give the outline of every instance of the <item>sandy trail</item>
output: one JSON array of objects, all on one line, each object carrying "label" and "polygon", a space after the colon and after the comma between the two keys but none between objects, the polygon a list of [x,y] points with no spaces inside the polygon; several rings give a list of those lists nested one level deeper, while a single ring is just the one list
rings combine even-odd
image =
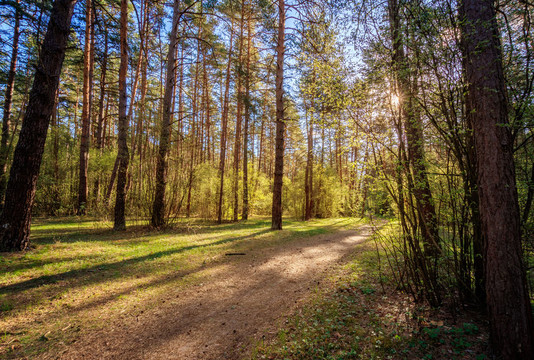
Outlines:
[{"label": "sandy trail", "polygon": [[[178,291],[165,299],[156,299],[162,303],[151,310],[122,320],[101,331],[95,331],[88,334],[65,350],[59,357],[63,359],[174,359],[183,360],[238,359],[244,357],[261,336],[275,331],[275,324],[293,312],[298,303],[308,297],[327,274],[345,261],[347,255],[355,250],[356,245],[364,241],[371,231],[371,227],[363,227],[356,231],[345,231],[296,240],[276,247],[249,251],[245,256],[231,256],[214,271],[210,272],[210,277],[202,284],[196,285],[184,291]],[[58,355],[49,354],[46,358],[58,358]]]}]

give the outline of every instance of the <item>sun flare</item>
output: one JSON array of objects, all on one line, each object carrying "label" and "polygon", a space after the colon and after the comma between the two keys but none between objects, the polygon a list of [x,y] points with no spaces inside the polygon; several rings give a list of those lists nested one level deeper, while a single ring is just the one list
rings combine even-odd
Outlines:
[{"label": "sun flare", "polygon": [[398,95],[394,93],[393,92],[390,96],[390,100],[391,106],[395,108],[399,107],[400,103],[400,99]]}]

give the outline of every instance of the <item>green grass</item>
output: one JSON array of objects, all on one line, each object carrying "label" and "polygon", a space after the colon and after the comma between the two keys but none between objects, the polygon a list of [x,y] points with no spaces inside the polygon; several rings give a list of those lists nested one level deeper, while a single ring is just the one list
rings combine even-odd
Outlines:
[{"label": "green grass", "polygon": [[213,272],[222,271],[229,259],[223,255],[227,252],[246,252],[250,250],[279,245],[296,239],[353,227],[359,224],[355,219],[333,219],[304,222],[284,220],[284,231],[270,232],[270,220],[256,219],[243,222],[217,225],[201,221],[189,220],[178,221],[174,228],[163,231],[153,231],[138,223],[129,227],[128,232],[113,232],[110,223],[80,218],[59,219],[36,219],[32,227],[32,250],[22,253],[0,253],[0,358],[31,357],[48,350],[57,344],[74,342],[86,330],[99,329],[125,313],[141,312],[154,306],[154,299],[202,281]]}]

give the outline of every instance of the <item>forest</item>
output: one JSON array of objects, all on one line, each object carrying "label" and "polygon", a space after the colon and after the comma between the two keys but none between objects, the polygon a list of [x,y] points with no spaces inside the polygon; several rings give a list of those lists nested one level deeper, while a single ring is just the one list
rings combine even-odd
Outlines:
[{"label": "forest", "polygon": [[[534,359],[534,38],[534,3],[529,0],[171,0],[0,0],[0,103],[3,109],[0,151],[0,358],[52,358],[301,359],[417,358]],[[386,311],[386,294],[405,299],[419,328],[407,338],[393,320],[391,337],[358,333],[356,314],[333,331],[320,347],[322,332],[303,334],[289,319],[277,326],[278,340],[261,335],[276,318],[295,319],[311,296],[310,283],[326,298],[355,290],[367,305],[353,308],[350,295],[335,297],[336,314],[321,320],[328,323],[376,302],[376,311]],[[258,315],[217,319],[246,333],[221,333],[218,344],[202,343],[203,335],[220,333],[205,315],[209,309],[232,310],[248,302],[244,311]],[[346,288],[328,288],[325,274],[342,262],[351,269]],[[415,313],[419,307],[475,322],[457,320],[459,328],[444,326],[442,320],[419,321]],[[150,319],[129,328],[130,341],[105,324],[135,313],[137,321],[150,312]],[[478,352],[463,343],[480,332],[486,334]],[[180,317],[182,325],[158,325],[157,318],[171,319],[177,313],[194,315]],[[307,283],[284,302],[284,290]],[[260,297],[261,287],[277,295],[271,299]],[[436,352],[431,353],[415,339],[425,339]],[[294,345],[288,338],[310,341],[313,345]],[[269,286],[292,276],[296,278],[274,289]],[[208,308],[192,311],[194,300]],[[443,346],[450,338],[454,356]],[[251,269],[263,270],[257,281]],[[142,332],[145,340],[131,341]],[[194,350],[181,349],[187,341]]]}]

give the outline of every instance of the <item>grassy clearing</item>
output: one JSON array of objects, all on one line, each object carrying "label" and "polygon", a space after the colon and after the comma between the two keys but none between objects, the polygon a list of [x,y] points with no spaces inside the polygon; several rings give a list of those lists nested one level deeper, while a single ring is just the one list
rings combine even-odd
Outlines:
[{"label": "grassy clearing", "polygon": [[224,254],[228,252],[244,252],[248,250],[280,245],[291,240],[353,227],[361,223],[353,219],[332,219],[307,222],[285,221],[283,232],[271,232],[269,220],[256,219],[238,223],[216,225],[199,221],[179,221],[173,229],[159,232],[138,224],[130,226],[127,232],[112,232],[110,223],[78,218],[61,219],[37,219],[32,227],[32,250],[21,254],[0,253],[0,358],[32,357],[51,349],[56,345],[73,343],[87,331],[101,328],[127,315],[142,313],[156,304],[154,300],[169,293],[177,293],[191,284],[200,283],[215,272],[224,271],[228,258]]},{"label": "grassy clearing", "polygon": [[[375,239],[370,239],[357,248],[350,263],[341,272],[330,278],[324,289],[317,293],[308,306],[302,308],[284,323],[274,338],[258,343],[252,355],[252,359],[344,360],[355,359],[486,359],[488,335],[484,320],[475,312],[456,310],[453,318],[450,312],[443,309],[431,309],[420,304],[415,304],[410,297],[396,290],[391,276],[383,265],[386,260],[382,252],[378,258]],[[385,231],[394,231],[395,224],[390,224]]]}]

